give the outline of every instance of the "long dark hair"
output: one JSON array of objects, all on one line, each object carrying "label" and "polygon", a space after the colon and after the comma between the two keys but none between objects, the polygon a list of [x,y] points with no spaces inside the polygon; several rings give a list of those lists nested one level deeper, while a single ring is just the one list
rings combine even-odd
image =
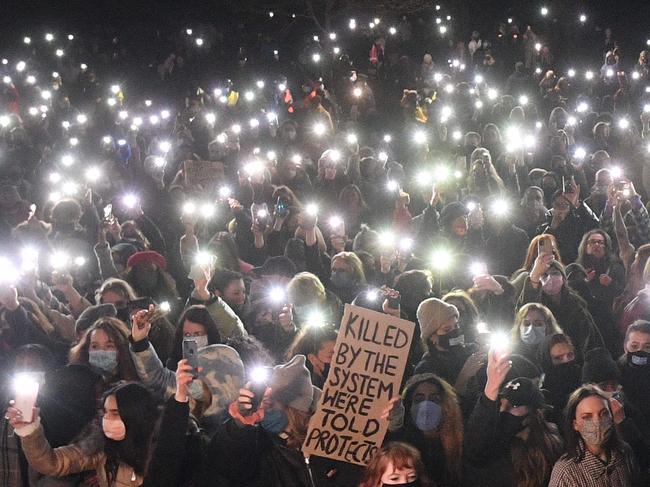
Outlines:
[{"label": "long dark hair", "polygon": [[525,420],[529,433],[525,440],[517,436],[513,438],[511,445],[511,456],[518,486],[525,487],[533,487],[547,484],[554,464],[563,452],[561,439],[557,427],[552,423],[547,422],[544,418],[542,409],[533,409]]},{"label": "long dark hair", "polygon": [[596,234],[602,236],[605,242],[605,253],[602,265],[599,271],[606,272],[611,264],[615,259],[615,257],[612,252],[612,241],[610,236],[603,230],[595,229],[585,233],[582,238],[578,250],[578,256],[575,262],[586,268],[592,267],[591,263],[595,263],[593,257],[586,253],[587,247],[587,243],[591,236]]},{"label": "long dark hair", "polygon": [[102,405],[110,394],[115,396],[120,417],[126,428],[126,435],[123,440],[117,441],[109,439],[105,440],[104,452],[106,456],[106,471],[109,485],[115,480],[120,463],[124,463],[132,467],[135,473],[144,477],[148,463],[152,436],[157,420],[157,406],[152,396],[141,384],[130,382],[121,382],[103,395]]},{"label": "long dark hair", "polygon": [[[579,432],[574,429],[573,422],[575,420],[577,408],[581,401],[589,397],[596,397],[600,398],[606,403],[611,415],[611,411],[608,396],[598,386],[591,384],[585,384],[573,392],[570,396],[564,411],[564,419],[563,432],[565,443],[566,456],[571,459],[577,462],[581,461],[584,457],[585,449],[584,443]],[[623,447],[616,433],[616,429],[612,428],[611,434],[607,441],[603,444],[603,447],[608,453],[615,450],[622,451]]]},{"label": "long dark hair", "polygon": [[220,334],[216,323],[204,305],[194,305],[187,308],[178,320],[174,337],[172,351],[168,363],[168,368],[175,370],[178,362],[182,357],[182,345],[184,336],[183,331],[183,325],[186,320],[202,325],[205,328],[209,345],[218,344],[222,342]]}]

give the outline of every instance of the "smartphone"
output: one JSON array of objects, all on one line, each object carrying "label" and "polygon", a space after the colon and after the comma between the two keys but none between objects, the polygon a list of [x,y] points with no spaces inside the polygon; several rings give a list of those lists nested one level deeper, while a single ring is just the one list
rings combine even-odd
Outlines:
[{"label": "smartphone", "polygon": [[189,365],[192,367],[192,374],[194,378],[198,377],[199,359],[198,350],[198,346],[196,340],[188,339],[183,339],[183,358],[187,360]]},{"label": "smartphone", "polygon": [[269,222],[269,214],[268,209],[266,203],[253,203],[251,206],[251,213],[252,219],[255,223],[258,226],[262,229],[265,229]]},{"label": "smartphone", "polygon": [[396,295],[398,296],[387,296],[388,306],[392,309],[398,309],[400,308],[401,300],[401,295]]},{"label": "smartphone", "polygon": [[114,216],[112,210],[112,204],[107,204],[103,209],[103,216],[104,216],[103,220],[105,223],[112,224],[114,221]]},{"label": "smartphone", "polygon": [[278,197],[275,209],[275,212],[278,217],[283,218],[287,216],[289,212],[289,207],[287,202],[284,198],[280,197]]},{"label": "smartphone", "polygon": [[538,241],[538,255],[545,253],[552,254],[553,252],[553,246],[552,242],[550,238],[543,238]]},{"label": "smartphone", "polygon": [[155,305],[154,300],[150,297],[142,297],[144,298],[139,298],[132,300],[128,302],[128,306],[131,312],[142,310],[148,310],[150,305]]},{"label": "smartphone", "polygon": [[38,395],[40,385],[33,375],[28,373],[23,373],[21,374],[17,374],[14,379],[14,403],[13,407],[20,411],[25,423],[30,423],[34,420],[33,415]]},{"label": "smartphone", "polygon": [[251,391],[254,395],[251,401],[252,407],[251,412],[255,412],[260,406],[264,397],[264,394],[268,386],[266,381],[253,381],[251,384]]}]

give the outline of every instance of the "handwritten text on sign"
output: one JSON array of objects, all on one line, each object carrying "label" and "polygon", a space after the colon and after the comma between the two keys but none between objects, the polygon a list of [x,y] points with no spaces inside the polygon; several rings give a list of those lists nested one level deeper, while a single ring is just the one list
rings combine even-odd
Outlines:
[{"label": "handwritten text on sign", "polygon": [[387,428],[387,422],[380,419],[381,414],[391,398],[397,396],[407,361],[414,328],[413,323],[384,314],[351,305],[346,305],[329,373],[316,412],[310,421],[309,428],[303,447],[304,456],[315,455],[362,465],[366,465],[376,450],[381,447]]}]

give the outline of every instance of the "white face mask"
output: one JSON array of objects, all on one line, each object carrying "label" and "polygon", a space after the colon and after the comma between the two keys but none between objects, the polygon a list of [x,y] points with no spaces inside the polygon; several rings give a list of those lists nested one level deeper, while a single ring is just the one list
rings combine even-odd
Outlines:
[{"label": "white face mask", "polygon": [[117,441],[121,441],[125,439],[126,433],[126,427],[124,423],[121,419],[110,419],[102,418],[102,425],[103,431],[106,437],[112,440]]},{"label": "white face mask", "polygon": [[545,328],[541,326],[528,325],[520,327],[520,337],[523,343],[527,345],[537,345],[541,343],[545,336]]}]

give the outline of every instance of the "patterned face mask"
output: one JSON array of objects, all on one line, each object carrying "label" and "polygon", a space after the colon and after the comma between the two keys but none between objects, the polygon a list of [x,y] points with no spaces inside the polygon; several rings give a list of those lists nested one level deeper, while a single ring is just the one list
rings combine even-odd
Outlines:
[{"label": "patterned face mask", "polygon": [[590,445],[599,446],[605,443],[609,438],[613,429],[613,423],[611,417],[603,417],[603,418],[592,420],[584,420],[578,430],[584,441]]}]

